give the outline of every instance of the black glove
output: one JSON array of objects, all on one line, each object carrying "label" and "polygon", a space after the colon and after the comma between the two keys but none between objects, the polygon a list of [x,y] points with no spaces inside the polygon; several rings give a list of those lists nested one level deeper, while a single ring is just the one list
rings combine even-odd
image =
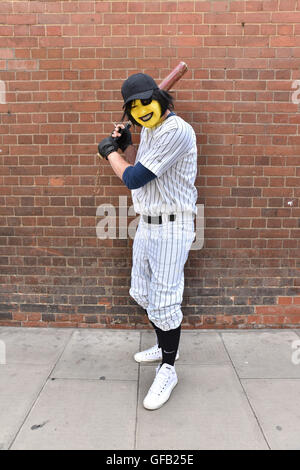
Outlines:
[{"label": "black glove", "polygon": [[120,149],[124,152],[128,146],[132,145],[132,139],[130,130],[130,124],[127,124],[123,130],[123,128],[119,128],[117,132],[121,134],[121,136],[119,137],[115,137],[114,139],[117,143]]},{"label": "black glove", "polygon": [[105,138],[98,144],[98,152],[99,156],[106,159],[107,160],[110,153],[114,152],[118,150],[119,146],[117,142],[113,137],[110,136]]}]

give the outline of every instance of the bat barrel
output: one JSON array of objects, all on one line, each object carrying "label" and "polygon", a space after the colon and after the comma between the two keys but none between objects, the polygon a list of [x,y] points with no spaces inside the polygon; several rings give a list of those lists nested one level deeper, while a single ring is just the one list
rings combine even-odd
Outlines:
[{"label": "bat barrel", "polygon": [[164,80],[160,83],[159,88],[166,91],[170,90],[178,80],[180,80],[183,75],[187,72],[188,68],[185,62],[180,62]]}]

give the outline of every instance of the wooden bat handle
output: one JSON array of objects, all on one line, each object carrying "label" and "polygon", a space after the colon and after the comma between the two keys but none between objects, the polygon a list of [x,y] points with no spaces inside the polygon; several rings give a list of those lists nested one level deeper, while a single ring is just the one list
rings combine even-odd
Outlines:
[{"label": "wooden bat handle", "polygon": [[164,80],[160,83],[159,88],[166,91],[170,90],[177,81],[180,80],[183,75],[187,72],[188,68],[185,62],[180,62],[171,72]]}]

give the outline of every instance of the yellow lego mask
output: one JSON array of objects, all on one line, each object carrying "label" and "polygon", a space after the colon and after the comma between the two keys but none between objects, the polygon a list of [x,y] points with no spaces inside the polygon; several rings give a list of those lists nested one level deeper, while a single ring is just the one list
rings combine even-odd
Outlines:
[{"label": "yellow lego mask", "polygon": [[157,126],[161,121],[161,112],[162,112],[160,103],[156,100],[148,99],[137,99],[133,101],[130,112],[135,121],[139,124],[147,128],[151,128]]}]

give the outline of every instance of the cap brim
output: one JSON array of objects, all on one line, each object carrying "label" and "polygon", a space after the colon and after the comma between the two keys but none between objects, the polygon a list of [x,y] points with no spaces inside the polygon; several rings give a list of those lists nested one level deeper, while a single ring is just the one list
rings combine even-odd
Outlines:
[{"label": "cap brim", "polygon": [[150,90],[134,94],[127,98],[127,100],[123,103],[126,104],[131,101],[138,99],[149,99],[152,95],[154,91],[154,89],[152,89]]}]

